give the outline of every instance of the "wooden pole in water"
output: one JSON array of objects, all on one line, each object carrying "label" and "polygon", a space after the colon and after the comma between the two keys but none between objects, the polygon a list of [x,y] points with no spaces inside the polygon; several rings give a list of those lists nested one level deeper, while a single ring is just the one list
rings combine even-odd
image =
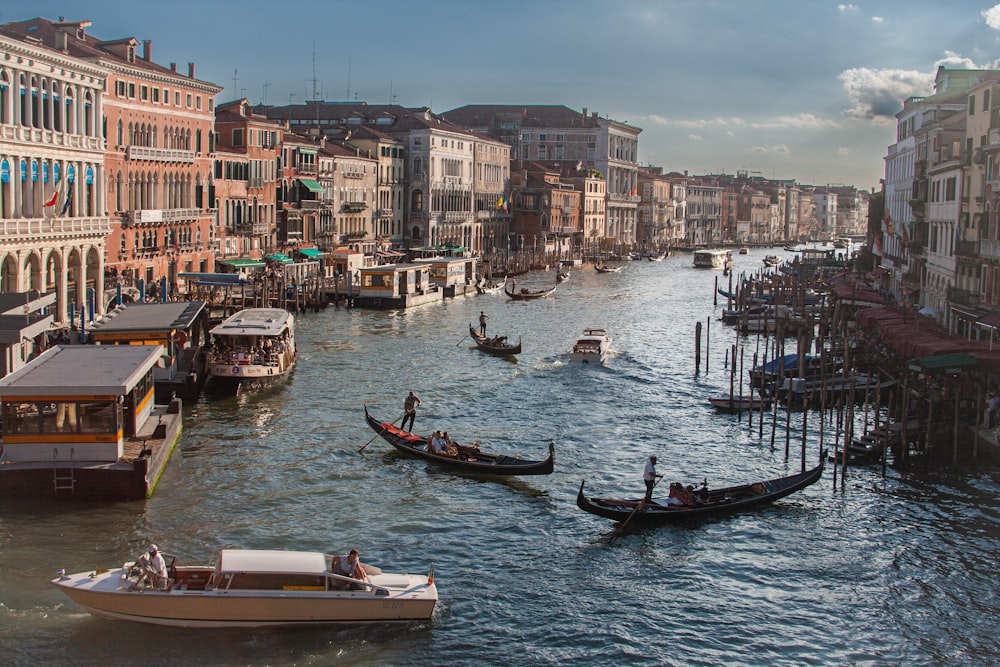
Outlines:
[{"label": "wooden pole in water", "polygon": [[695,371],[697,375],[700,371],[701,349],[701,333],[702,325],[700,321],[696,322],[695,331]]},{"label": "wooden pole in water", "polygon": [[735,360],[736,352],[736,345],[734,344],[731,348],[731,356],[732,362],[730,369],[730,390],[729,394],[730,400],[730,408],[733,408],[734,392],[734,378],[736,370],[736,364]]},{"label": "wooden pole in water", "polygon": [[953,437],[953,465],[958,463],[958,449],[959,427],[959,414],[960,410],[959,393],[958,386],[953,387],[954,401]]},{"label": "wooden pole in water", "polygon": [[711,318],[707,316],[706,321],[705,344],[705,359],[706,373],[709,369],[709,358],[710,340],[710,336]]},{"label": "wooden pole in water", "polygon": [[742,400],[743,396],[742,385],[744,358],[744,348],[740,347],[739,384],[739,402],[737,403],[738,421],[741,421],[742,417]]},{"label": "wooden pole in water", "polygon": [[[748,414],[748,426],[752,428],[753,422],[754,405],[752,400],[753,398],[752,383],[748,388],[747,395],[751,398]],[[744,372],[741,363],[740,382],[740,395],[743,396],[743,384]],[[753,356],[752,368],[757,366],[757,353],[755,352]]]},{"label": "wooden pole in water", "polygon": [[719,290],[718,281],[718,274],[714,278],[713,304],[713,306],[718,306],[718,288]]}]

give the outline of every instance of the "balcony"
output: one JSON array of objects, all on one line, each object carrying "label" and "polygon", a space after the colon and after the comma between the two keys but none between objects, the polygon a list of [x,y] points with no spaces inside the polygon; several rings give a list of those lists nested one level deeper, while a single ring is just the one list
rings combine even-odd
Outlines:
[{"label": "balcony", "polygon": [[946,293],[948,301],[955,305],[974,306],[979,306],[979,294],[953,287],[948,287]]},{"label": "balcony", "polygon": [[445,213],[443,222],[449,224],[461,224],[469,222],[472,222],[472,216],[471,212],[455,211],[450,211]]},{"label": "balcony", "polygon": [[24,243],[27,239],[37,243],[44,239],[63,239],[67,240],[87,238],[104,238],[111,232],[111,217],[56,217],[54,218],[12,218],[0,219],[0,244]]},{"label": "balcony", "polygon": [[956,245],[955,252],[956,256],[975,258],[979,257],[979,241],[958,241]]},{"label": "balcony", "polygon": [[980,242],[980,258],[985,259],[1000,261],[1000,240],[985,239]]},{"label": "balcony", "polygon": [[343,211],[353,213],[358,212],[362,212],[367,210],[368,206],[366,202],[352,201],[354,202],[343,202]]},{"label": "balcony", "polygon": [[267,223],[243,223],[232,226],[232,231],[235,235],[248,236],[262,236],[268,234],[270,225]]},{"label": "balcony", "polygon": [[131,145],[126,147],[125,152],[125,158],[129,160],[143,160],[160,162],[181,163],[194,163],[197,154],[193,151],[147,147]]},{"label": "balcony", "polygon": [[362,179],[365,175],[363,171],[355,170],[346,170],[341,172],[344,178],[357,179]]},{"label": "balcony", "polygon": [[389,218],[393,217],[394,212],[392,208],[385,208],[376,210],[376,218]]}]

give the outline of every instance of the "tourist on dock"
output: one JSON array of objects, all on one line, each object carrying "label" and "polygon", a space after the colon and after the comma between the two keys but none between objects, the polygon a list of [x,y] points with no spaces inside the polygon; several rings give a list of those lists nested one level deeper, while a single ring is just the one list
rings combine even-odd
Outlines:
[{"label": "tourist on dock", "polygon": [[486,328],[489,317],[485,315],[485,314],[482,310],[479,317],[480,329],[480,333],[485,336],[486,332]]},{"label": "tourist on dock", "polygon": [[646,487],[646,491],[644,501],[648,503],[652,500],[652,492],[658,478],[663,476],[656,473],[655,466],[658,458],[654,455],[648,458],[644,468],[643,479]]},{"label": "tourist on dock", "polygon": [[[400,428],[404,431],[408,431],[412,432],[416,414],[416,407],[421,405],[421,400],[415,395],[413,391],[410,391],[404,402],[404,414],[402,423]],[[409,429],[407,429],[407,420],[409,420]]]}]

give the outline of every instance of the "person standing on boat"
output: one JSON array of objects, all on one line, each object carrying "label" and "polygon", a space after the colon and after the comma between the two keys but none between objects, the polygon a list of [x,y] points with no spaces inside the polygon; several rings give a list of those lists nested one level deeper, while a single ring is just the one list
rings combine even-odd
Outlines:
[{"label": "person standing on boat", "polygon": [[167,570],[164,558],[159,552],[157,545],[151,544],[148,549],[144,566],[151,583],[154,588],[161,588],[165,586],[167,582]]},{"label": "person standing on boat", "polygon": [[[412,432],[413,425],[415,420],[416,412],[416,407],[421,404],[421,401],[411,390],[404,402],[404,414],[401,426],[401,430]],[[409,430],[406,426],[408,418],[409,420]]]},{"label": "person standing on boat", "polygon": [[644,468],[643,479],[646,489],[644,502],[649,503],[652,499],[652,492],[658,478],[663,476],[657,474],[655,467],[658,458],[654,455],[648,458]]},{"label": "person standing on boat", "polygon": [[480,329],[480,333],[485,336],[486,332],[486,324],[489,318],[482,310],[479,317]]}]

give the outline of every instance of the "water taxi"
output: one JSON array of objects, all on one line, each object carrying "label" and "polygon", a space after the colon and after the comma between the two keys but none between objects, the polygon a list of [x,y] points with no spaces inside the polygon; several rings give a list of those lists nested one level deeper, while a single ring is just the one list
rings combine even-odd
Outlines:
[{"label": "water taxi", "polygon": [[213,388],[237,391],[262,386],[287,376],[296,363],[297,353],[294,337],[294,318],[288,311],[278,308],[251,308],[239,311],[211,330],[213,344],[208,351],[208,378]]},{"label": "water taxi", "polygon": [[612,340],[604,328],[586,328],[582,336],[574,343],[569,359],[572,361],[601,363],[607,358]]},{"label": "water taxi", "polygon": [[726,268],[732,264],[733,259],[731,250],[721,249],[705,249],[695,251],[693,257],[693,266],[700,268]]},{"label": "water taxi", "polygon": [[143,558],[109,569],[100,568],[67,576],[62,570],[52,583],[86,611],[100,617],[179,627],[245,627],[296,624],[306,625],[366,622],[411,622],[431,619],[438,597],[431,566],[428,576],[384,573],[377,567],[361,563],[363,579],[335,573],[333,557],[319,552],[271,550],[223,549],[213,565],[177,566],[175,556],[163,554],[167,567],[167,578],[154,575]]}]

